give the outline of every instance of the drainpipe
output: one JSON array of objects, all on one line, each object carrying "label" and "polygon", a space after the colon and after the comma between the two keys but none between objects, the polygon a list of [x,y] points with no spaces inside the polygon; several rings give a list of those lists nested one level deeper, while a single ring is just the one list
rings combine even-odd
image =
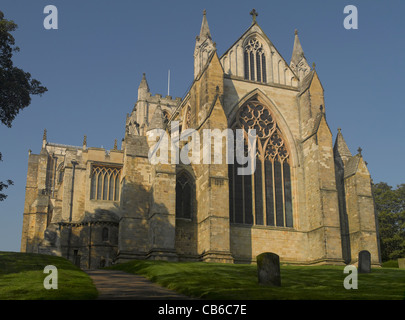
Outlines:
[{"label": "drainpipe", "polygon": [[91,269],[91,250],[92,236],[91,238],[92,234],[92,223],[90,222],[88,223],[89,227],[89,236],[88,243],[89,241],[88,245],[89,249],[88,247],[88,269]]},{"label": "drainpipe", "polygon": [[70,247],[72,228],[72,224],[71,226],[72,218],[73,204],[74,186],[75,171],[75,167],[78,163],[74,160],[71,161],[71,162],[73,166],[72,171],[72,177],[71,194],[70,205],[69,224],[68,245],[67,256],[68,261],[69,260],[70,252]]}]

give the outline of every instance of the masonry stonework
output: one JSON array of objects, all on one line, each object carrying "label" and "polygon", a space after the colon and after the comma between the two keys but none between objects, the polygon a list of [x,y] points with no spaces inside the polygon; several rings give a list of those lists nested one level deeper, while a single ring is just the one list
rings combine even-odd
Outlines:
[{"label": "masonry stonework", "polygon": [[[296,31],[291,62],[287,63],[254,19],[251,25],[222,56],[218,55],[204,12],[200,33],[196,40],[194,55],[194,80],[184,99],[152,95],[144,73],[138,89],[138,98],[133,109],[126,117],[125,130],[120,149],[115,145],[113,150],[88,147],[86,136],[82,146],[70,146],[49,142],[45,130],[40,154],[29,154],[21,247],[21,252],[37,252],[63,256],[83,268],[96,268],[133,259],[238,263],[255,263],[258,255],[264,252],[275,252],[282,262],[297,264],[356,264],[360,250],[369,250],[373,265],[381,264],[370,174],[360,152],[353,157],[339,129],[335,142],[327,121],[323,87],[314,65],[309,67]],[[186,132],[196,132],[202,141],[205,130],[216,130],[218,135],[230,130],[242,129],[247,135],[247,127],[255,128],[257,135],[256,172],[243,176],[235,173],[241,164],[226,162],[227,152],[225,141],[232,143],[226,135],[210,141],[211,163],[203,162],[208,140],[202,142],[196,162],[176,162],[176,149],[162,144],[158,152],[168,154],[168,163],[153,163],[149,156],[158,141],[150,138],[153,131],[163,133],[172,141],[179,139],[178,148],[191,145],[192,139]],[[219,151],[222,157],[222,163],[214,163]],[[220,139],[224,148],[217,149]]]}]

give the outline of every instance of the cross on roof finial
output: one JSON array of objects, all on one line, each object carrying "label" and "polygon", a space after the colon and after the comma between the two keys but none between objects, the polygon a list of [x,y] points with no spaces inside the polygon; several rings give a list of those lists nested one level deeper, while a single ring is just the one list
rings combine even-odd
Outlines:
[{"label": "cross on roof finial", "polygon": [[251,13],[250,11],[250,16],[251,14],[253,18],[253,22],[254,24],[256,22],[256,18],[258,15],[257,11],[255,9],[252,9]]},{"label": "cross on roof finial", "polygon": [[358,151],[359,155],[362,155],[362,148],[360,147],[359,146]]}]

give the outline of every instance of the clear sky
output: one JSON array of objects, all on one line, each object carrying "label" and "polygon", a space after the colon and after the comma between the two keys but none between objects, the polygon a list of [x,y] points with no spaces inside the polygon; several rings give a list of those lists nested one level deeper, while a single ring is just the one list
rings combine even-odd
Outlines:
[{"label": "clear sky", "polygon": [[[48,141],[62,144],[81,145],[86,134],[88,147],[102,147],[112,150],[115,138],[120,142],[124,135],[126,114],[131,112],[137,97],[137,88],[145,71],[152,94],[167,94],[168,69],[171,74],[170,96],[183,97],[193,79],[193,56],[195,37],[199,34],[203,10],[206,9],[210,30],[220,56],[228,49],[251,24],[250,12],[254,7],[259,14],[257,22],[289,64],[291,57],[294,38],[294,29],[298,29],[302,46],[309,63],[315,62],[318,74],[325,90],[326,117],[335,139],[339,126],[352,153],[356,154],[359,146],[375,183],[382,181],[394,186],[405,182],[404,166],[405,152],[405,107],[404,103],[405,39],[405,0],[376,1],[275,0],[255,1],[228,0],[214,1],[174,0],[151,0],[147,1],[77,0],[2,0],[0,6],[6,19],[13,20],[20,27],[13,34],[21,51],[15,54],[13,60],[15,65],[29,72],[49,90],[43,97],[33,97],[32,104],[18,115],[10,129],[0,124],[0,147],[4,161],[0,163],[0,182],[11,178],[15,184],[5,191],[9,197],[0,204],[0,251],[19,251],[23,217],[28,154],[30,148],[34,154],[40,152],[44,127],[48,132]],[[358,10],[358,30],[346,30],[343,25],[344,16],[343,10],[346,5],[355,5]],[[58,30],[46,30],[43,25],[45,5],[54,4],[58,10]]]}]

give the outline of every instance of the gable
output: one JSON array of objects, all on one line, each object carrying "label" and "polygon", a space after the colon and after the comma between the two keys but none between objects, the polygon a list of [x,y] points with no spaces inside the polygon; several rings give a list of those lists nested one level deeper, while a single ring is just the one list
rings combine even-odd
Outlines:
[{"label": "gable", "polygon": [[252,39],[257,39],[259,43],[263,46],[263,50],[266,58],[266,83],[273,84],[271,83],[295,87],[298,87],[298,78],[270,40],[257,23],[253,23],[242,35],[221,57],[220,60],[226,75],[241,78],[245,78],[245,60],[244,53],[247,43]]}]

